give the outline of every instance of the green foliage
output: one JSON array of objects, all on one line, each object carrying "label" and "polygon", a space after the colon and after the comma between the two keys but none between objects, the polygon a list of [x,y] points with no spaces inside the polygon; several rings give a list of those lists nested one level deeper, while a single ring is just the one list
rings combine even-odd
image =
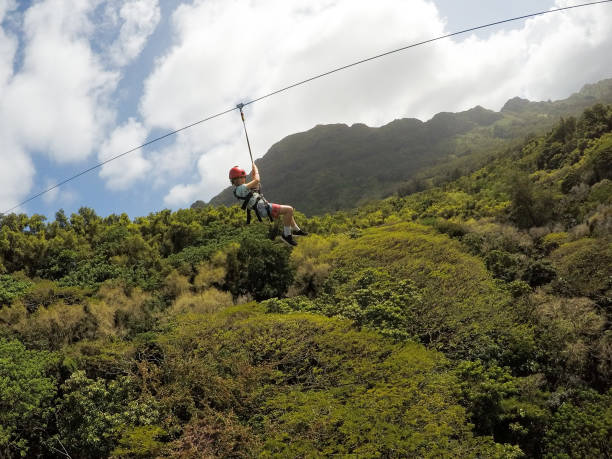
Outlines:
[{"label": "green foliage", "polygon": [[542,378],[537,376],[519,378],[511,375],[508,368],[501,368],[496,365],[485,366],[479,361],[474,362],[459,362],[455,370],[460,381],[460,388],[464,401],[475,427],[475,432],[481,435],[492,435],[498,443],[518,443],[524,451],[537,455],[543,428],[548,419],[548,412],[545,406],[547,394],[541,392]]},{"label": "green foliage", "polygon": [[475,362],[460,362],[456,369],[460,382],[460,387],[472,419],[476,426],[476,432],[480,434],[492,434],[496,431],[504,413],[503,400],[519,394],[517,383],[508,370],[495,366],[485,368],[479,360]]},{"label": "green foliage", "polygon": [[164,429],[158,426],[152,426],[148,425],[135,427],[123,430],[122,435],[118,442],[119,445],[111,452],[111,457],[147,458],[157,455],[165,445],[157,439],[167,435]]},{"label": "green foliage", "polygon": [[[58,418],[58,436],[67,451],[84,458],[104,457],[109,455],[122,432],[124,432],[123,448],[128,447],[135,452],[142,451],[143,445],[138,440],[138,434],[142,435],[143,430],[125,432],[131,426],[151,426],[159,421],[159,413],[154,400],[138,400],[134,394],[135,388],[133,383],[127,376],[108,383],[101,379],[94,380],[87,378],[84,371],[77,371],[60,387],[64,394],[57,408]],[[145,432],[160,434],[161,430],[149,427]],[[146,447],[150,450],[156,444],[152,442]]]},{"label": "green foliage", "polygon": [[298,297],[282,300],[272,299],[263,303],[269,312],[312,311],[321,312],[330,316],[340,316],[353,320],[356,326],[372,328],[378,331],[383,335],[392,337],[396,339],[405,339],[414,338],[417,310],[422,308],[422,300],[418,291],[410,281],[393,279],[386,271],[367,268],[350,277],[341,272],[332,273],[329,279],[336,279],[340,277],[349,280],[336,286],[334,281],[325,284],[323,288],[329,292],[320,296],[316,301],[310,301],[303,297]]},{"label": "green foliage", "polygon": [[549,260],[531,260],[525,268],[522,275],[522,279],[535,288],[549,283],[555,279],[557,275],[556,271]]},{"label": "green foliage", "polygon": [[102,283],[108,280],[115,279],[121,279],[129,285],[138,286],[146,289],[150,289],[159,286],[159,274],[151,272],[143,266],[139,264],[131,266],[124,266],[108,260],[102,255],[95,256],[95,258],[81,261],[69,274],[60,279],[60,285],[67,286],[75,286],[83,288],[97,288]]},{"label": "green foliage", "polygon": [[546,433],[544,458],[603,457],[609,457],[612,453],[612,392],[600,395],[593,391],[581,392],[575,397],[562,403],[554,415]]},{"label": "green foliage", "polygon": [[575,139],[577,132],[577,121],[573,116],[566,119],[561,118],[560,122],[557,124],[547,137],[537,158],[537,165],[539,169],[556,169],[561,167],[568,158],[568,154],[572,152],[576,147],[577,143]]},{"label": "green foliage", "polygon": [[83,303],[85,298],[92,292],[75,287],[58,285],[57,283],[50,281],[41,281],[32,285],[27,293],[24,294],[22,300],[29,312],[35,312],[41,307],[48,307],[60,301],[68,305]]},{"label": "green foliage", "polygon": [[[440,115],[427,123],[399,121],[376,131],[363,126],[318,128],[306,134],[315,143],[323,132],[327,137],[320,146],[364,151],[364,160],[349,164],[358,169],[366,164],[368,136],[410,137],[424,127],[439,135],[423,152],[419,141],[409,148],[416,155],[445,152],[456,157],[414,177],[415,194],[362,203],[352,210],[298,220],[311,234],[292,249],[272,240],[278,227],[256,224],[246,227],[239,208],[200,206],[175,212],[165,210],[131,221],[126,214],[99,217],[92,209],[82,208],[68,218],[61,209],[52,223],[39,215],[0,216],[0,337],[0,372],[0,456],[69,454],[73,457],[318,457],[325,456],[402,457],[571,457],[608,455],[612,333],[610,329],[612,200],[609,168],[612,143],[609,106],[594,107],[582,115],[566,111],[585,104],[586,93],[577,95],[565,108],[556,103],[535,104],[515,99],[499,116],[480,108],[456,115]],[[357,204],[354,188],[388,194],[406,175],[373,177],[366,183],[349,176],[340,155],[324,156],[338,159],[346,173],[332,177],[328,168],[309,193],[301,193],[298,177],[280,176],[318,211],[342,203]],[[529,125],[549,130],[544,136],[512,140]],[[360,145],[338,144],[337,131],[362,136]],[[422,167],[401,144],[397,152]],[[391,144],[381,147],[377,160],[383,160]],[[263,303],[232,306],[252,298]]]},{"label": "green foliage", "polygon": [[163,457],[220,457],[247,458],[256,457],[261,450],[261,440],[255,435],[250,427],[242,423],[233,412],[227,413],[211,410],[200,413],[185,426],[180,437],[165,448],[165,453]]},{"label": "green foliage", "polygon": [[555,268],[559,275],[558,289],[567,295],[586,296],[597,300],[608,301],[612,296],[612,280],[609,269],[612,264],[612,242],[593,238],[586,238],[563,244],[550,255]]},{"label": "green foliage", "polygon": [[56,378],[52,371],[57,365],[57,356],[51,353],[42,351],[29,351],[18,341],[10,341],[0,338],[0,455],[7,457],[32,457],[43,453],[42,448],[48,434],[47,430],[50,426],[55,409],[53,402],[56,392]]},{"label": "green foliage", "polygon": [[486,254],[485,259],[486,266],[493,274],[496,277],[509,282],[515,280],[518,276],[521,269],[522,261],[519,256],[506,252],[498,250],[492,250]]},{"label": "green foliage", "polygon": [[26,280],[17,279],[9,275],[0,275],[0,305],[6,305],[11,303],[12,301],[21,296],[32,286],[32,283]]},{"label": "green foliage", "polygon": [[[540,356],[540,370],[546,373],[550,381],[555,383],[574,384],[581,380],[596,383],[599,379],[606,380],[609,375],[601,364],[610,358],[599,350],[604,348],[606,319],[597,309],[591,300],[584,298],[560,298],[544,294],[540,292],[527,299],[535,330],[535,335]],[[603,370],[601,375],[595,370],[599,366]]]},{"label": "green foliage", "polygon": [[549,190],[545,190],[537,189],[529,178],[525,175],[518,173],[511,178],[510,187],[511,205],[509,210],[511,219],[520,228],[528,228],[534,226],[540,226],[549,221],[553,214],[554,206],[554,198]]},{"label": "green foliage", "polygon": [[597,104],[592,107],[585,110],[583,115],[579,121],[578,125],[578,129],[582,137],[588,139],[592,139],[597,138],[608,132],[612,131],[612,110],[610,106],[605,106],[601,104]]},{"label": "green foliage", "polygon": [[[168,378],[169,385],[159,394],[177,415],[197,419],[187,431],[188,438],[193,438],[195,425],[202,435],[198,441],[202,452],[212,455],[232,455],[231,444],[242,445],[249,437],[258,448],[257,456],[310,457],[347,454],[361,456],[395,455],[436,457],[440,455],[508,457],[520,455],[518,448],[507,445],[497,445],[489,438],[474,438],[454,388],[458,384],[443,356],[414,343],[396,345],[382,339],[373,333],[353,330],[349,321],[327,319],[309,314],[263,315],[246,306],[204,317],[188,316],[177,323],[169,335],[160,337],[159,343],[165,355],[160,378]],[[238,429],[235,420],[226,419],[229,409],[250,429]],[[217,434],[220,424],[228,427],[228,435]],[[181,449],[194,452],[186,442],[178,442]],[[221,412],[217,418],[209,414],[210,409]]]},{"label": "green foliage", "polygon": [[256,300],[262,300],[274,297],[282,297],[287,291],[293,279],[294,273],[289,263],[290,248],[272,241],[251,236],[246,236],[240,242],[240,246],[229,252],[227,256],[227,271],[225,279],[225,283],[229,291],[235,296],[250,294]]},{"label": "green foliage", "polygon": [[[528,330],[517,324],[509,304],[509,296],[493,282],[481,261],[464,253],[459,244],[422,226],[409,224],[399,224],[365,230],[357,239],[339,238],[336,247],[322,258],[331,262],[346,275],[335,280],[330,276],[326,288],[332,296],[317,307],[325,314],[336,314],[338,306],[353,301],[359,303],[353,292],[359,289],[358,281],[363,269],[370,268],[384,269],[393,278],[406,281],[409,291],[416,293],[421,300],[416,301],[413,293],[399,300],[381,315],[371,314],[368,323],[378,328],[389,329],[388,334],[399,336],[414,336],[424,343],[444,350],[454,357],[462,357],[490,359],[527,352],[532,340]],[[396,288],[400,293],[399,283],[380,286],[381,290],[390,289],[389,296]],[[378,307],[375,301],[371,305],[372,311]]]}]

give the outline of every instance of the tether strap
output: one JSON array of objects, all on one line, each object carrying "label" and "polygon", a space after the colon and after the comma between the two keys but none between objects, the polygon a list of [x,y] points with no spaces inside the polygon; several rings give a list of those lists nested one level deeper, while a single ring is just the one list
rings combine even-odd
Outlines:
[{"label": "tether strap", "polygon": [[240,111],[241,118],[242,120],[246,138],[248,148],[251,160],[252,164],[253,163],[253,159],[252,154],[250,143],[246,126],[245,119],[243,111],[244,104],[241,103],[237,105],[237,107]]},{"label": "tether strap", "polygon": [[[239,109],[241,117],[243,124],[245,135],[249,152],[250,158],[252,163],[254,163],[251,149],[250,142],[246,126],[244,113],[243,112],[243,107],[246,106],[242,103],[241,103],[236,106]],[[261,193],[261,183],[260,183],[257,191]]]}]

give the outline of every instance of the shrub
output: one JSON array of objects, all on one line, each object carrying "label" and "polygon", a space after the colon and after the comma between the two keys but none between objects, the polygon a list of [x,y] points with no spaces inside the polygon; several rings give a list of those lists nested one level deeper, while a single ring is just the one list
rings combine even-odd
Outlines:
[{"label": "shrub", "polygon": [[561,298],[547,295],[539,291],[530,298],[531,305],[533,309],[536,341],[541,352],[541,359],[542,367],[551,381],[566,383],[580,379],[588,381],[597,380],[597,375],[592,374],[592,368],[596,366],[592,360],[598,346],[599,340],[606,322],[605,317],[600,314],[592,301],[585,298]]},{"label": "shrub", "polygon": [[507,282],[512,281],[519,277],[522,267],[522,261],[520,256],[499,250],[492,250],[486,254],[485,261],[487,268],[491,271],[494,276]]},{"label": "shrub", "polygon": [[0,338],[0,454],[4,457],[34,457],[48,453],[44,445],[48,438],[51,429],[54,410],[53,401],[57,391],[56,380],[52,370],[56,368],[58,361],[57,355],[44,351],[29,351],[17,340],[10,341]]},{"label": "shrub", "polygon": [[62,386],[62,398],[58,406],[58,434],[68,452],[76,457],[89,458],[104,457],[109,455],[116,445],[122,433],[132,426],[154,426],[160,419],[160,413],[154,400],[149,398],[139,400],[134,382],[129,377],[121,377],[115,381],[107,382],[101,379],[94,380],[87,378],[84,371],[76,371]]},{"label": "shrub", "polygon": [[91,290],[81,288],[74,286],[64,286],[52,281],[44,280],[34,284],[23,296],[22,301],[30,313],[34,312],[41,308],[46,308],[56,303],[60,302],[65,304],[74,305],[85,302],[85,298],[91,294]]},{"label": "shrub", "polygon": [[0,275],[0,305],[7,305],[17,298],[21,297],[24,294],[32,287],[32,282],[25,280],[19,280],[10,275]]},{"label": "shrub", "polygon": [[331,264],[323,257],[338,244],[335,239],[327,239],[314,234],[302,240],[298,246],[294,248],[291,254],[291,265],[295,270],[294,281],[289,292],[290,296],[301,295],[313,297],[318,294],[331,269]]},{"label": "shrub", "polygon": [[196,290],[204,290],[212,286],[219,287],[223,285],[227,272],[226,266],[227,262],[227,253],[222,252],[218,252],[212,256],[210,261],[200,263],[196,269],[197,275],[196,275],[193,283]]},{"label": "shrub", "polygon": [[551,253],[553,265],[566,289],[563,293],[572,296],[587,296],[597,300],[610,295],[609,292],[612,287],[612,279],[610,275],[610,266],[612,266],[612,243],[605,239],[585,238],[564,244]]},{"label": "shrub", "polygon": [[521,278],[529,284],[530,286],[535,287],[541,286],[549,283],[556,278],[556,272],[551,264],[548,260],[529,260],[522,274]]},{"label": "shrub", "polygon": [[600,457],[609,457],[612,453],[612,390],[602,396],[593,391],[585,391],[578,394],[573,400],[568,400],[560,405],[547,429],[545,437],[545,451],[543,457],[547,458]]},{"label": "shrub", "polygon": [[179,274],[177,270],[172,270],[166,277],[164,281],[164,292],[166,296],[170,299],[174,299],[187,292],[191,290],[191,285],[188,278]]},{"label": "shrub", "polygon": [[568,242],[568,234],[565,232],[561,232],[557,233],[550,233],[544,236],[541,240],[541,245],[545,253],[548,254],[557,248],[564,243]]},{"label": "shrub", "polygon": [[191,312],[200,314],[209,313],[213,313],[225,307],[233,304],[232,295],[228,292],[223,292],[214,288],[211,288],[199,293],[186,293],[178,297],[174,302],[169,309],[169,313],[172,315]]},{"label": "shrub", "polygon": [[225,279],[225,286],[235,297],[248,294],[258,301],[274,297],[280,297],[284,296],[293,280],[294,272],[289,262],[290,249],[282,243],[276,243],[253,234],[242,238],[239,247],[233,247],[231,251],[228,251],[227,272]]},{"label": "shrub", "polygon": [[98,326],[97,321],[85,305],[68,305],[60,302],[47,308],[41,308],[31,314],[14,326],[14,330],[18,333],[22,340],[30,346],[40,349],[48,349],[59,350],[64,346],[85,339],[95,338]]},{"label": "shrub", "polygon": [[455,388],[458,383],[443,356],[414,343],[394,344],[371,332],[356,331],[347,320],[332,320],[311,314],[263,315],[251,306],[242,306],[205,316],[190,315],[180,319],[170,334],[161,340],[165,355],[163,374],[169,384],[160,396],[189,421],[184,437],[177,442],[178,450],[189,454],[250,455],[265,457],[310,457],[339,455],[374,456],[417,456],[434,457],[446,454],[455,456],[512,457],[520,455],[520,450],[513,446],[495,444],[491,438],[472,437],[465,410],[459,405]]}]

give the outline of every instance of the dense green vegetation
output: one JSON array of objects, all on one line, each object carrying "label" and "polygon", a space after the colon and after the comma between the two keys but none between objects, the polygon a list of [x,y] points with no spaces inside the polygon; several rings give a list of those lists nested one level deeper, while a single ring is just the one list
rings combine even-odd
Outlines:
[{"label": "dense green vegetation", "polygon": [[278,229],[267,225],[243,226],[243,212],[237,206],[157,212],[131,221],[126,215],[100,217],[87,207],[68,217],[60,210],[52,223],[37,215],[6,215],[0,219],[0,457],[325,457],[609,457],[612,451],[612,106],[595,105],[577,117],[565,117],[542,136],[529,136],[517,146],[492,155],[471,173],[430,183],[420,193],[399,194],[353,210],[300,219],[311,233],[294,250],[272,239]]}]

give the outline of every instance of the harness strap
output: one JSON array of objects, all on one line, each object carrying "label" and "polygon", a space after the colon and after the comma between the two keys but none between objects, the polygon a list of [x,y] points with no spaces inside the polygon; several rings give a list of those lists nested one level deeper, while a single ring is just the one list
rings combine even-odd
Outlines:
[{"label": "harness strap", "polygon": [[246,225],[250,224],[251,218],[251,211],[255,211],[254,212],[259,222],[263,222],[261,215],[258,209],[258,203],[263,200],[269,220],[273,223],[273,219],[271,215],[270,206],[268,202],[262,195],[258,195],[252,207],[249,207],[248,204],[250,200],[253,196],[254,192],[252,190],[246,197],[241,197],[236,194],[236,190],[234,187],[233,193],[236,198],[243,201],[241,208],[246,211]]}]

